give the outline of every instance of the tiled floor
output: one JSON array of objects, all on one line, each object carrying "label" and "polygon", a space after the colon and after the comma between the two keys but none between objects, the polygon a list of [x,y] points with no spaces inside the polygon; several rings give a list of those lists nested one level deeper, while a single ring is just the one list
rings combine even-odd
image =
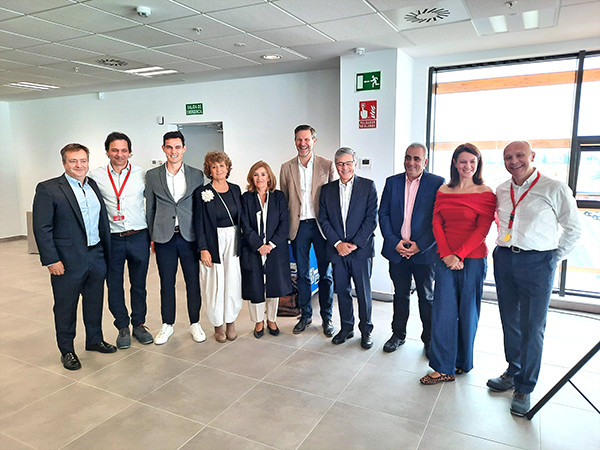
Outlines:
[{"label": "tiled floor", "polygon": [[[417,380],[429,370],[419,339],[420,330],[416,310],[410,318],[408,342],[394,354],[385,354],[381,347],[390,334],[391,303],[374,303],[375,347],[368,351],[361,349],[357,337],[337,347],[321,334],[319,318],[304,334],[292,335],[294,318],[279,318],[282,335],[255,340],[245,307],[237,323],[240,336],[234,343],[218,344],[205,317],[201,322],[209,337],[205,343],[194,343],[188,332],[182,281],[178,284],[179,306],[175,333],[165,346],[140,346],[136,340],[130,349],[107,355],[84,351],[83,327],[80,320],[75,347],[84,368],[73,373],[62,368],[55,342],[49,276],[35,255],[26,254],[26,240],[0,243],[0,450],[37,449],[101,450],[134,448],[167,450],[324,449],[330,450],[441,449],[504,449],[583,450],[600,449],[600,417],[569,384],[530,421],[509,414],[510,393],[494,394],[484,387],[487,378],[501,374],[505,367],[502,352],[502,336],[496,304],[484,303],[476,343],[475,369],[452,383],[422,387]],[[600,317],[553,312],[549,314],[542,373],[534,398],[539,398],[600,339]],[[573,380],[596,405],[600,405],[600,356],[595,356]],[[155,335],[160,326],[157,271],[153,261],[149,278],[148,326]],[[105,338],[113,343],[117,334],[107,308],[104,317]]]}]

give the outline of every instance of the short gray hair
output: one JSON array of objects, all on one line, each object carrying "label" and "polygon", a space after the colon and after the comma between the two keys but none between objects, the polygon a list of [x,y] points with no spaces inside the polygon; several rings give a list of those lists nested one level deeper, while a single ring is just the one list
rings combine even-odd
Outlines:
[{"label": "short gray hair", "polygon": [[407,147],[406,151],[411,148],[422,148],[424,152],[425,159],[428,159],[429,150],[428,149],[424,144],[417,142],[413,142]]},{"label": "short gray hair", "polygon": [[334,162],[337,162],[338,158],[339,158],[344,155],[352,155],[354,163],[355,161],[356,163],[356,153],[352,148],[348,147],[340,147],[336,152],[334,156]]}]

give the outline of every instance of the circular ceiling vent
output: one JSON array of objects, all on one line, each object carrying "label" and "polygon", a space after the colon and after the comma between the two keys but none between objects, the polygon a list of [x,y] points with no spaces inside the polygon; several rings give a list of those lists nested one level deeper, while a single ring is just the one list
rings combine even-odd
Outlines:
[{"label": "circular ceiling vent", "polygon": [[446,18],[450,15],[450,11],[446,9],[442,8],[427,8],[415,11],[405,15],[404,19],[409,22],[416,23],[423,23],[436,22],[442,20]]},{"label": "circular ceiling vent", "polygon": [[104,58],[96,60],[97,63],[105,66],[114,67],[123,67],[128,65],[128,61],[120,60],[112,58]]}]

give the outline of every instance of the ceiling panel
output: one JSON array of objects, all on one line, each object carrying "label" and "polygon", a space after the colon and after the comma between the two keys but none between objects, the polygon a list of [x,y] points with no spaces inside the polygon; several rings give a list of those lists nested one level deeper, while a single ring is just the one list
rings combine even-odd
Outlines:
[{"label": "ceiling panel", "polygon": [[55,43],[51,43],[27,48],[27,52],[35,53],[35,54],[57,58],[70,60],[75,59],[82,59],[91,57],[95,55],[101,55],[101,53],[89,51]]},{"label": "ceiling panel", "polygon": [[16,12],[12,12],[8,10],[6,10],[0,7],[0,21],[6,20],[12,18],[18,17],[22,14],[20,14]]},{"label": "ceiling panel", "polygon": [[140,25],[138,22],[133,21],[100,11],[94,8],[87,7],[82,4],[73,4],[73,5],[34,14],[34,17],[40,18],[65,25],[73,26],[75,23],[78,28],[96,33],[112,31]]},{"label": "ceiling panel", "polygon": [[250,32],[302,25],[301,21],[295,19],[267,3],[261,4],[255,5],[211,13],[209,15],[234,26]]},{"label": "ceiling panel", "polygon": [[30,16],[21,16],[16,18],[7,20],[0,22],[0,30],[4,30],[28,36],[51,41],[59,41],[72,38],[79,37],[89,34],[72,28],[57,24],[52,23]]},{"label": "ceiling panel", "polygon": [[115,56],[129,59],[141,62],[142,63],[153,66],[154,65],[163,65],[161,64],[180,62],[182,57],[177,57],[161,51],[156,51],[148,49],[138,50],[128,52],[124,52],[115,54]]},{"label": "ceiling panel", "polygon": [[435,27],[421,28],[402,31],[403,35],[404,35],[417,45],[425,45],[449,41],[455,42],[461,40],[478,39],[478,36],[473,25],[470,20],[461,22],[437,25]]},{"label": "ceiling panel", "polygon": [[163,64],[163,68],[171,70],[176,70],[181,73],[195,73],[207,71],[214,70],[213,66],[192,61],[182,61],[180,62]]},{"label": "ceiling panel", "polygon": [[347,40],[370,36],[375,36],[379,34],[384,34],[393,29],[380,17],[376,13],[367,15],[327,22],[313,24],[314,27],[320,31],[337,40]]},{"label": "ceiling panel", "polygon": [[[276,49],[280,46],[275,46],[253,36],[248,34],[237,34],[237,35],[213,39],[203,40],[202,43],[232,53],[237,54],[245,52],[263,50],[263,51]],[[237,44],[245,44],[243,45],[236,45]]]},{"label": "ceiling panel", "polygon": [[28,67],[29,65],[28,64],[2,59],[2,55],[0,52],[0,70],[17,70],[24,67]]},{"label": "ceiling panel", "polygon": [[[166,22],[162,22],[153,24],[154,27],[160,29],[194,40],[201,40],[232,35],[241,33],[233,27],[224,25],[216,21],[204,16],[198,14]],[[194,31],[194,28],[200,28],[203,30],[199,33]]]},{"label": "ceiling panel", "polygon": [[132,44],[119,41],[104,36],[96,35],[91,35],[87,36],[63,41],[60,43],[67,45],[104,54],[112,54],[140,49],[140,47]]},{"label": "ceiling panel", "polygon": [[507,6],[508,1],[488,0],[464,0],[473,18],[486,18],[501,15],[505,15],[521,13],[529,11],[543,9],[551,7],[560,7],[560,0],[537,0],[515,1],[512,2],[512,7]]},{"label": "ceiling panel", "polygon": [[59,59],[35,54],[20,50],[13,50],[9,51],[0,53],[0,58],[7,60],[12,61],[18,62],[26,64],[37,65],[48,64],[59,61]]},{"label": "ceiling panel", "polygon": [[8,47],[14,49],[25,48],[31,46],[49,42],[46,40],[38,39],[25,36],[3,31],[1,29],[1,22],[0,25],[0,41],[4,47]]},{"label": "ceiling panel", "polygon": [[138,27],[104,33],[102,33],[108,36],[128,42],[130,42],[147,47],[155,47],[186,42],[186,40],[158,30],[153,29],[147,26],[136,26]]},{"label": "ceiling panel", "polygon": [[368,6],[363,0],[313,0],[309,1],[303,0],[278,0],[275,4],[290,13],[307,23],[311,23],[328,21],[355,16],[373,13],[373,9]]},{"label": "ceiling panel", "polygon": [[266,0],[176,0],[182,4],[188,6],[200,12],[205,13],[241,7],[256,4],[265,3]]},{"label": "ceiling panel", "polygon": [[161,47],[157,49],[170,54],[198,61],[199,59],[207,57],[219,56],[224,53],[220,50],[211,48],[205,45],[193,42],[189,42],[191,43],[179,44],[166,47]]},{"label": "ceiling panel", "polygon": [[[85,5],[93,7],[145,24],[150,24],[166,20],[176,19],[182,17],[188,16],[193,13],[188,9],[168,0],[147,0],[133,1],[129,0],[125,1],[121,0],[92,0],[85,3]],[[137,14],[136,7],[144,5],[151,8],[151,15],[148,17],[142,17]]]},{"label": "ceiling panel", "polygon": [[32,14],[38,12],[73,4],[68,0],[42,0],[44,1],[36,0],[2,0],[0,6],[4,8],[26,14]]},{"label": "ceiling panel", "polygon": [[290,27],[282,29],[254,32],[255,35],[272,42],[276,43],[281,46],[285,46],[289,47],[294,46],[320,44],[332,42],[333,41],[307,25],[301,25],[303,26]]},{"label": "ceiling panel", "polygon": [[250,52],[239,55],[244,57],[260,63],[266,65],[270,65],[279,63],[283,63],[293,61],[301,61],[306,59],[284,49],[279,49],[276,53],[283,57],[279,60],[267,60],[261,59],[265,52]]},{"label": "ceiling panel", "polygon": [[218,67],[222,69],[227,69],[250,66],[257,66],[261,64],[254,61],[233,55],[228,55],[224,56],[221,56],[209,58],[205,58],[202,62],[208,64]]}]

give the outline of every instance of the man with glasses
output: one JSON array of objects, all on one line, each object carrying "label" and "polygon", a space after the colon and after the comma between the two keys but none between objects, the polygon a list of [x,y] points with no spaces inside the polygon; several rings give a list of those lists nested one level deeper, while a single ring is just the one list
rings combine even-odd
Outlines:
[{"label": "man with glasses", "polygon": [[433,210],[438,189],[444,182],[443,178],[424,171],[428,162],[427,149],[422,143],[411,143],[405,151],[404,163],[405,172],[387,178],[381,200],[379,212],[379,224],[384,239],[382,254],[389,262],[389,273],[394,285],[392,335],[382,348],[386,352],[393,352],[405,343],[407,322],[409,317],[412,278],[415,280],[422,328],[421,338],[428,356],[431,336],[432,305],[433,301],[434,263],[438,256],[432,225]]},{"label": "man with glasses", "polygon": [[340,179],[322,186],[320,198],[319,222],[327,239],[327,249],[333,265],[333,272],[341,323],[341,331],[332,338],[332,343],[338,345],[353,337],[354,333],[353,299],[351,293],[351,279],[354,283],[355,291],[358,299],[359,319],[359,329],[361,333],[361,346],[365,349],[369,349],[373,346],[371,313],[372,307],[372,294],[370,281],[372,270],[372,262],[374,255],[374,231],[377,225],[377,194],[375,184],[372,180],[355,176],[356,154],[351,148],[343,147],[335,152],[335,165]]},{"label": "man with glasses", "polygon": [[293,329],[294,335],[303,332],[312,322],[312,295],[310,271],[310,249],[312,244],[316,255],[319,277],[319,302],[324,334],[329,337],[333,336],[335,330],[332,323],[333,283],[330,260],[325,249],[325,239],[319,226],[319,194],[323,185],[338,178],[332,161],[314,154],[313,149],[317,139],[315,129],[308,125],[300,125],[294,131],[297,156],[282,164],[280,172],[280,186],[288,201],[290,230],[289,235],[291,241],[293,254],[297,265],[298,281],[298,301],[302,316]]},{"label": "man with glasses", "polygon": [[89,149],[81,144],[72,143],[60,150],[65,173],[61,176],[37,184],[33,205],[33,229],[42,264],[49,269],[54,299],[54,312],[56,335],[63,366],[69,370],[77,370],[82,367],[74,348],[78,300],[82,297],[83,317],[86,333],[85,350],[103,353],[115,353],[117,348],[103,340],[102,323],[103,297],[110,243],[110,233],[106,208],[100,192],[95,182],[87,177],[89,166]]}]

